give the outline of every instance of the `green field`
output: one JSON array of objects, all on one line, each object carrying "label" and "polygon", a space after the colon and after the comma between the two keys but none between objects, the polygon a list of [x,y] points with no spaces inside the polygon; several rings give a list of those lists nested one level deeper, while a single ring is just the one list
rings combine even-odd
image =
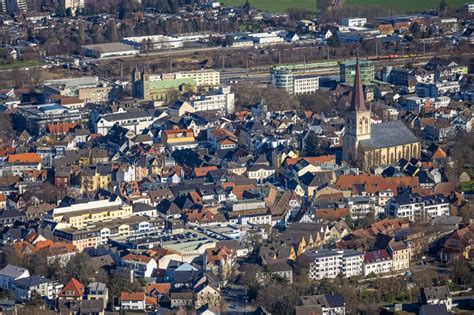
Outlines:
[{"label": "green field", "polygon": [[[381,5],[388,9],[388,8],[392,8],[398,12],[409,12],[425,10],[439,7],[440,0],[345,0],[344,4],[367,6]],[[283,12],[290,8],[295,8],[304,9],[313,12],[316,10],[316,0],[249,0],[251,6],[265,11],[274,12]],[[447,0],[448,6],[455,8],[460,8],[469,0]],[[245,4],[246,0],[222,0],[224,5],[235,6],[241,6]]]},{"label": "green field", "polygon": [[[285,12],[289,8],[294,8],[303,9],[312,12],[316,11],[316,0],[248,0],[252,8],[257,8],[265,11],[272,12]],[[221,2],[226,6],[243,6],[246,2],[246,0],[222,0]]]},{"label": "green field", "polygon": [[16,61],[10,64],[6,64],[0,65],[0,70],[7,70],[11,69],[28,67],[39,66],[41,63],[39,61],[35,60],[31,60],[29,61]]},{"label": "green field", "polygon": [[[379,5],[385,8],[391,8],[396,10],[396,12],[409,12],[426,10],[434,8],[436,9],[439,8],[440,0],[345,0],[346,4],[354,5],[369,6]],[[447,0],[447,4],[451,7],[456,8],[461,8],[468,0]]]}]

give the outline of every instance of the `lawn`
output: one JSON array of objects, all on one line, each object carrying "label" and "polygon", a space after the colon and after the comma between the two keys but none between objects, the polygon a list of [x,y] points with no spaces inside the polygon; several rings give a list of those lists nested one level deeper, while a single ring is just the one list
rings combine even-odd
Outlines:
[{"label": "lawn", "polygon": [[[397,12],[413,12],[432,9],[433,8],[439,8],[440,0],[376,0],[345,0],[345,4],[368,6],[380,5],[387,9],[390,8],[394,9]],[[461,8],[468,0],[447,0],[448,6],[455,8]]]},{"label": "lawn", "polygon": [[[312,12],[316,12],[316,0],[249,0],[251,7],[257,8],[265,11],[272,12],[285,12],[289,8],[294,8],[303,9]],[[222,3],[227,6],[243,6],[246,2],[246,0],[221,0]]]},{"label": "lawn", "polygon": [[41,64],[39,61],[35,60],[30,60],[32,61],[16,61],[12,63],[8,64],[4,64],[0,65],[0,70],[7,70],[11,69],[20,68],[30,67],[37,66]]},{"label": "lawn", "polygon": [[[411,12],[431,9],[439,7],[440,0],[344,0],[345,4],[368,6],[380,5],[386,8],[393,8],[397,12]],[[304,9],[312,12],[316,12],[316,0],[249,0],[251,6],[265,11],[274,12],[284,12],[289,8],[295,8]],[[455,8],[461,8],[469,0],[447,0],[448,6]],[[245,4],[246,0],[222,0],[224,5],[233,6],[241,6]]]}]

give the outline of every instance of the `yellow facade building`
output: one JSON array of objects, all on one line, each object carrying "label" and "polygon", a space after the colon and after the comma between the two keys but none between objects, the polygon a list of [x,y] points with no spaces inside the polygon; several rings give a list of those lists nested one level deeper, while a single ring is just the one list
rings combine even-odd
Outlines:
[{"label": "yellow facade building", "polygon": [[132,206],[124,203],[120,200],[113,201],[109,200],[101,200],[97,201],[92,201],[87,203],[75,204],[68,207],[55,208],[52,213],[52,219],[56,222],[66,223],[75,228],[82,228],[88,225],[108,220],[129,218],[133,213]]},{"label": "yellow facade building", "polygon": [[88,192],[95,191],[99,189],[107,189],[112,180],[112,174],[110,165],[105,164],[105,165],[90,166],[82,169],[81,176],[81,192]]}]

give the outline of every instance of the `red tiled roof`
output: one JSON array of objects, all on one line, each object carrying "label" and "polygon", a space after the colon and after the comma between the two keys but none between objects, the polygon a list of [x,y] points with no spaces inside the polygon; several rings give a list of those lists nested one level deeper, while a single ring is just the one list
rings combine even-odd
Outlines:
[{"label": "red tiled roof", "polygon": [[315,218],[332,219],[337,220],[346,217],[350,215],[350,212],[348,208],[335,208],[331,209],[327,208],[329,209],[319,209],[315,210]]},{"label": "red tiled roof", "polygon": [[85,287],[77,279],[73,278],[64,286],[64,287],[60,293],[59,292],[59,297],[78,297],[78,298],[83,296]]},{"label": "red tiled roof", "polygon": [[49,132],[55,134],[62,134],[66,133],[70,130],[75,128],[75,127],[79,125],[76,123],[66,123],[62,124],[49,124],[48,127]]},{"label": "red tiled roof", "polygon": [[406,187],[412,187],[413,191],[417,193],[420,187],[418,177],[389,177],[375,176],[362,174],[360,175],[342,175],[337,178],[336,185],[343,189],[352,189],[354,185],[361,184],[359,185],[364,185],[365,192],[372,194],[377,192],[387,190],[391,190],[396,196],[397,192],[397,188],[401,186]]},{"label": "red tiled roof", "polygon": [[41,163],[42,161],[41,157],[38,154],[34,153],[20,153],[16,154],[13,154],[8,156],[8,162],[13,163],[17,162],[30,163]]},{"label": "red tiled roof", "polygon": [[383,250],[379,250],[370,252],[367,252],[364,256],[364,262],[367,263],[374,263],[376,262],[390,260],[391,258],[387,251],[384,248]]},{"label": "red tiled roof", "polygon": [[206,249],[207,260],[207,264],[219,264],[222,259],[226,260],[231,256],[235,254],[235,250],[228,248],[225,246],[221,247],[210,248]]},{"label": "red tiled roof", "polygon": [[145,293],[143,292],[121,292],[120,299],[122,301],[144,301],[145,299]]},{"label": "red tiled roof", "polygon": [[126,260],[140,262],[148,263],[149,262],[153,259],[152,258],[147,256],[134,254],[130,253],[122,258],[122,260]]},{"label": "red tiled roof", "polygon": [[336,159],[335,155],[327,155],[323,156],[312,157],[294,158],[288,158],[286,161],[287,165],[290,166],[295,164],[299,161],[301,160],[305,160],[309,163],[313,165],[320,165],[324,163],[335,163]]},{"label": "red tiled roof", "polygon": [[145,291],[146,295],[156,294],[157,293],[163,295],[169,296],[171,288],[171,283],[157,283],[153,284],[147,284]]},{"label": "red tiled roof", "polygon": [[195,177],[203,177],[207,175],[209,171],[215,170],[219,169],[217,167],[213,165],[214,166],[196,167],[194,170]]}]

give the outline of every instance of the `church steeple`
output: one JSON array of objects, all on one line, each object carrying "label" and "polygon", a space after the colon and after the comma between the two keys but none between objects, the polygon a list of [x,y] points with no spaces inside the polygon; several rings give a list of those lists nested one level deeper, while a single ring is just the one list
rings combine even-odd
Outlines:
[{"label": "church steeple", "polygon": [[355,74],[354,83],[354,89],[352,97],[351,106],[350,110],[353,111],[367,111],[363,89],[362,81],[361,79],[359,58],[357,57]]},{"label": "church steeple", "polygon": [[343,160],[351,164],[361,164],[358,160],[359,150],[359,141],[368,140],[371,138],[371,112],[366,107],[361,75],[359,59],[357,57],[354,82],[354,89],[350,108],[345,115],[345,131],[343,143]]}]

